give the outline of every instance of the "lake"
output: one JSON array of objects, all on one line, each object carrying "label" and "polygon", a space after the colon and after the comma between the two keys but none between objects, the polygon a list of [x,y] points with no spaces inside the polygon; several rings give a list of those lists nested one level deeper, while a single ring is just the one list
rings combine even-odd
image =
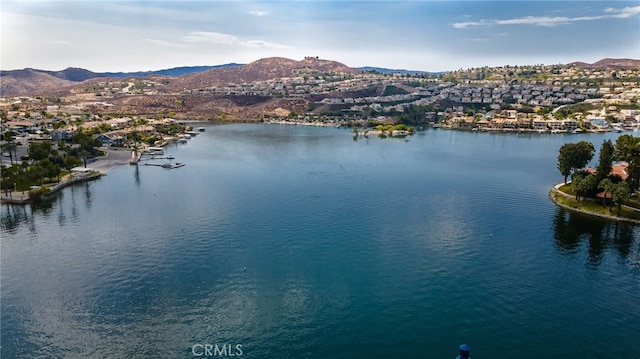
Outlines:
[{"label": "lake", "polygon": [[640,357],[640,227],[632,224],[614,222],[561,210],[547,198],[552,185],[564,180],[556,168],[558,150],[564,142],[591,141],[598,150],[604,139],[617,139],[617,133],[570,135],[460,132],[428,129],[406,139],[354,138],[348,129],[255,124],[211,125],[187,144],[169,145],[165,151],[187,166],[171,170],[150,166],[124,166],[111,169],[104,178],[64,189],[53,201],[40,207],[3,205],[1,209],[1,356],[5,358],[132,357],[192,358],[214,356],[264,358],[456,358],[459,344],[468,343],[475,358]]}]

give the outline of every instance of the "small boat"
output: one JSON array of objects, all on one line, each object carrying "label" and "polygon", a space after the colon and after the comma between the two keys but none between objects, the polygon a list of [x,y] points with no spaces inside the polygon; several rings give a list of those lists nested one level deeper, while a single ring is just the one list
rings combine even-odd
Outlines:
[{"label": "small boat", "polygon": [[197,131],[198,130],[200,132],[205,132],[205,128],[203,127],[198,127]]},{"label": "small boat", "polygon": [[467,344],[463,344],[459,346],[459,355],[455,358],[458,359],[470,359],[470,348]]},{"label": "small boat", "polygon": [[164,153],[164,149],[161,147],[148,147],[146,151],[152,155],[163,155]]}]

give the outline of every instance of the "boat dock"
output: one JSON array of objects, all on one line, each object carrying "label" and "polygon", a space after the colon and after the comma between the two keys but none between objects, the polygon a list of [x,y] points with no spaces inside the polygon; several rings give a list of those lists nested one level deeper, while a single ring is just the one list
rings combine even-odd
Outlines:
[{"label": "boat dock", "polygon": [[161,164],[153,163],[146,163],[143,165],[150,166],[156,166],[168,169],[173,169],[182,167],[186,165],[185,163],[175,162],[177,163],[167,163],[169,162]]}]

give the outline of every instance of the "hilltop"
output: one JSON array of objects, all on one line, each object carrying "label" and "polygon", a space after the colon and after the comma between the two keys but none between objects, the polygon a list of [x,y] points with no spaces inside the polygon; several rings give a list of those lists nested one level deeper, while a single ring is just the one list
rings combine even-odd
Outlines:
[{"label": "hilltop", "polygon": [[619,69],[624,70],[635,69],[640,68],[640,60],[630,59],[616,59],[606,58],[596,62],[592,64],[581,62],[573,62],[567,65],[572,66],[588,69]]},{"label": "hilltop", "polygon": [[4,71],[0,73],[0,96],[4,97],[9,96],[25,94],[35,94],[48,91],[57,88],[71,86],[76,82],[56,77],[41,70],[27,69],[22,70]]},{"label": "hilltop", "polygon": [[299,61],[278,57],[272,57],[258,60],[249,64],[232,68],[220,69],[191,74],[179,77],[173,80],[167,85],[167,89],[177,91],[223,85],[247,83],[292,77],[302,74],[315,72],[324,73],[356,74],[361,71],[351,68],[339,62],[308,57],[303,60]]}]

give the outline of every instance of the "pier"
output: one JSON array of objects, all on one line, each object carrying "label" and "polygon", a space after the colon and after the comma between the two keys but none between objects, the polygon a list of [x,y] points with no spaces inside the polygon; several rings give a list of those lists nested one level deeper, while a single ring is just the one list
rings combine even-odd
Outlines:
[{"label": "pier", "polygon": [[164,168],[169,169],[173,169],[182,167],[186,165],[185,163],[179,163],[181,162],[173,163],[167,163],[169,162],[161,164],[151,163],[146,163],[143,165],[150,166],[155,166]]}]

